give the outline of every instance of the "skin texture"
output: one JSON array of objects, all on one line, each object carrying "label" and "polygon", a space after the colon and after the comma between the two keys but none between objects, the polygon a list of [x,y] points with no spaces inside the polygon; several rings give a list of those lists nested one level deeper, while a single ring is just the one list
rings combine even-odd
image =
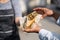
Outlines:
[{"label": "skin texture", "polygon": [[38,25],[38,23],[37,25],[35,22],[34,27],[25,29],[22,30],[25,32],[29,32],[27,33],[31,32],[34,33],[32,32],[38,33],[40,30],[41,29]]},{"label": "skin texture", "polygon": [[[42,14],[42,18],[45,18],[47,16],[53,15],[53,11],[47,8],[43,8],[37,7],[39,8],[34,8],[33,10],[38,12],[40,14]],[[43,13],[41,13],[41,12],[42,12]]]}]

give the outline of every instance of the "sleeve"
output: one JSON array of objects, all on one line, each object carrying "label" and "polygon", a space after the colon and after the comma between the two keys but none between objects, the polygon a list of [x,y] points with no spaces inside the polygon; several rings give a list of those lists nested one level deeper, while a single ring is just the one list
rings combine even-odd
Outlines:
[{"label": "sleeve", "polygon": [[22,11],[20,6],[20,2],[19,4],[20,0],[12,0],[12,2],[14,9],[15,13],[15,17],[21,17],[22,15]]},{"label": "sleeve", "polygon": [[54,40],[54,38],[52,37],[54,37],[51,32],[44,29],[41,29],[39,32],[39,36],[40,40]]},{"label": "sleeve", "polygon": [[56,23],[60,26],[60,17],[58,18]]}]

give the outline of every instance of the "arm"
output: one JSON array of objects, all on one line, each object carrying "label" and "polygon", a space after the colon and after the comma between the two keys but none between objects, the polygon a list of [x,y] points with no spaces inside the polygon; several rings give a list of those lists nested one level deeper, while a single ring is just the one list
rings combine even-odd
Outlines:
[{"label": "arm", "polygon": [[44,29],[41,29],[39,32],[39,36],[40,40],[54,40],[54,37],[51,32]]},{"label": "arm", "polygon": [[20,5],[19,0],[12,0],[13,5],[15,13],[15,21],[17,25],[18,21],[19,23],[20,17],[22,17],[22,13]]}]

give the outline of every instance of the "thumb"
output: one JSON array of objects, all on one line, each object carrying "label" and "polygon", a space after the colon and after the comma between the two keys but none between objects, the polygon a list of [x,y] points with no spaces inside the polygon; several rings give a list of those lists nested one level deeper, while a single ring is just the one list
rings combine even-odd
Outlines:
[{"label": "thumb", "polygon": [[31,29],[23,29],[24,32],[31,32]]}]

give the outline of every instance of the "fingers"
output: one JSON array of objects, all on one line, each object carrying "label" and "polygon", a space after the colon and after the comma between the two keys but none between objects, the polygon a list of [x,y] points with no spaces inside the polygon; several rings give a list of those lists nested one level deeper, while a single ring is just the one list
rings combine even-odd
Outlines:
[{"label": "fingers", "polygon": [[33,10],[38,12],[39,13],[50,15],[54,14],[53,13],[53,10],[51,10],[47,8],[43,8],[37,7],[39,8],[34,8]]},{"label": "fingers", "polygon": [[51,9],[45,8],[37,7],[39,8],[35,8],[32,10],[37,11],[43,10],[44,11],[49,10]]},{"label": "fingers", "polygon": [[47,8],[43,8],[37,7],[39,8],[34,8],[33,10],[41,14],[45,14],[48,10]]},{"label": "fingers", "polygon": [[44,11],[43,8],[37,7],[39,8],[34,8],[33,10],[40,14],[43,14]]},{"label": "fingers", "polygon": [[31,29],[25,29],[22,31],[27,32],[31,32]]},{"label": "fingers", "polygon": [[41,9],[40,7],[39,7],[37,8],[32,9],[35,11],[37,11]]},{"label": "fingers", "polygon": [[37,24],[33,24],[35,25],[31,28],[25,29],[22,31],[26,32],[30,32],[28,33],[34,32],[35,33],[39,32],[40,28]]},{"label": "fingers", "polygon": [[43,8],[40,7],[32,9],[35,11],[42,10],[49,9],[47,8]]}]

